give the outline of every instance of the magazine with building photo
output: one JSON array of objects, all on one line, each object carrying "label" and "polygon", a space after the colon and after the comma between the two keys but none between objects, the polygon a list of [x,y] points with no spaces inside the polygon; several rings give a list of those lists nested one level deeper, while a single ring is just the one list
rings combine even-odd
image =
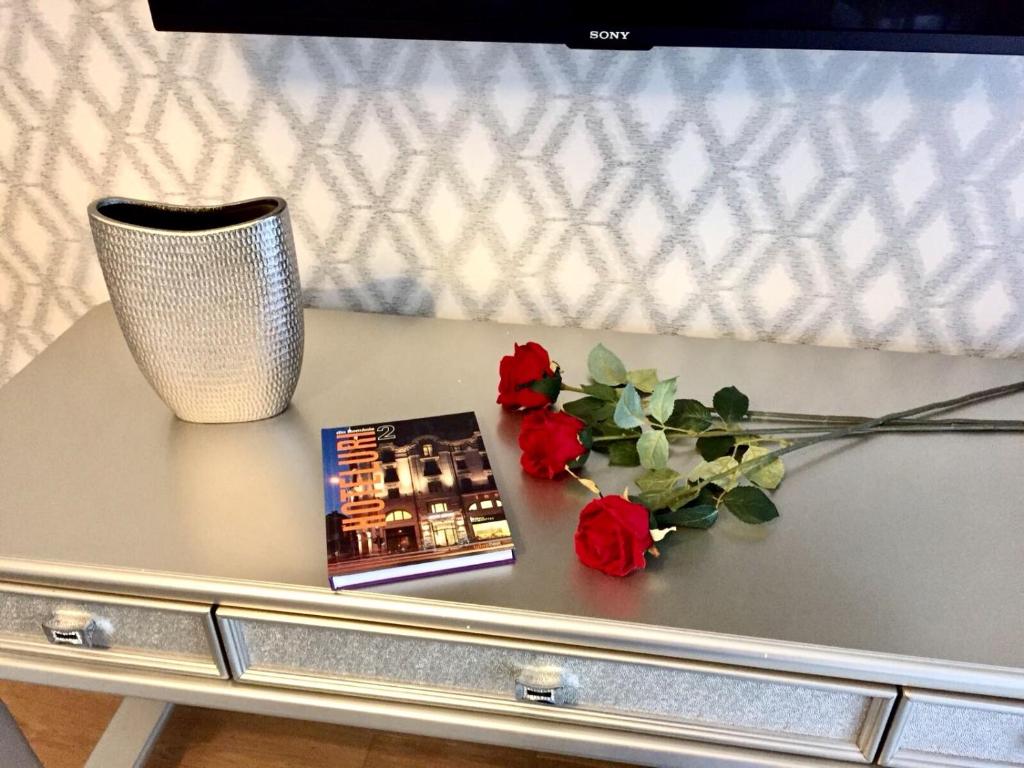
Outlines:
[{"label": "magazine with building photo", "polygon": [[322,430],[323,465],[329,583],[333,589],[351,588],[514,562],[514,546],[502,503],[475,414],[465,413]]}]

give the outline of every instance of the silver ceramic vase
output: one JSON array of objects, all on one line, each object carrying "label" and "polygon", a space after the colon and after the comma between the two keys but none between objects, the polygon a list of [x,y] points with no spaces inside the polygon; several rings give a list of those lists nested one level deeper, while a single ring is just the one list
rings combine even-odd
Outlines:
[{"label": "silver ceramic vase", "polygon": [[178,417],[189,422],[217,423],[251,421],[275,416],[286,408],[297,385],[303,354],[304,330],[298,270],[287,208],[283,198],[261,198],[215,207],[176,206],[120,198],[102,198],[87,208],[96,250],[117,319],[135,361],[156,392]]}]

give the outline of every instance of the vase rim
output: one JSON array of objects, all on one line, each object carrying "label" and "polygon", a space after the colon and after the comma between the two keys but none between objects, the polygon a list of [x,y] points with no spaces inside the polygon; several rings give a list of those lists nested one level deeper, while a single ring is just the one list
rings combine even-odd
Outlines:
[{"label": "vase rim", "polygon": [[288,208],[284,198],[273,196],[257,197],[235,202],[209,205],[187,205],[148,201],[118,196],[105,196],[92,201],[87,208],[89,218],[113,226],[152,233],[182,235],[207,235],[212,233],[232,231],[250,226],[259,221],[281,215]]}]

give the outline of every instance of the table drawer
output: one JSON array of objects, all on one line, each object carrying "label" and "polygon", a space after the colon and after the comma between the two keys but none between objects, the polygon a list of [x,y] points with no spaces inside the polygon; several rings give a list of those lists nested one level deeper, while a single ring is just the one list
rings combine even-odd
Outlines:
[{"label": "table drawer", "polygon": [[861,762],[871,761],[896,694],[895,688],[745,670],[663,658],[467,634],[219,607],[216,613],[233,677],[241,682],[329,692],[544,719],[575,724]]},{"label": "table drawer", "polygon": [[879,762],[885,766],[912,768],[950,766],[977,768],[997,766],[1024,766],[1024,702],[910,690],[905,689]]},{"label": "table drawer", "polygon": [[209,606],[158,600],[141,599],[32,586],[0,584],[0,650],[41,656],[143,669],[155,669],[192,675],[227,678],[227,671],[221,655]]}]

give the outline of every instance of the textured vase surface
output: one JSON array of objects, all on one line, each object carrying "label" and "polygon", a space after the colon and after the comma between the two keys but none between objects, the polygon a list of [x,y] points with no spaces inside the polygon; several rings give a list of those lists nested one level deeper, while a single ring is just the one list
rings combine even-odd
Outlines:
[{"label": "textured vase surface", "polygon": [[193,422],[216,423],[250,421],[274,416],[286,409],[297,384],[302,361],[304,334],[300,282],[286,202],[279,198],[260,198],[222,206],[204,207],[178,206],[118,198],[103,198],[92,203],[87,210],[98,256],[117,319],[136,363],[156,392],[179,418]]}]

